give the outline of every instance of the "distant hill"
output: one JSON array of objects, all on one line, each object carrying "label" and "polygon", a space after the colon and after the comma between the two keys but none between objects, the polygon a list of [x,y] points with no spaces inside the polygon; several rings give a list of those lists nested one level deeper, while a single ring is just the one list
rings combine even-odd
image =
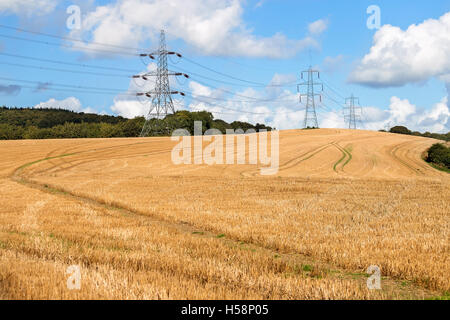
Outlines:
[{"label": "distant hill", "polygon": [[[133,119],[128,119],[120,116],[102,115],[57,109],[41,109],[0,107],[0,140],[37,139],[84,138],[139,137],[145,121],[145,117],[137,117]],[[203,121],[203,132],[212,128],[218,129],[223,133],[228,129],[241,129],[245,130],[252,129],[258,130],[263,129],[271,130],[273,129],[262,124],[253,125],[245,122],[238,122],[228,123],[219,119],[215,119],[210,112],[191,112],[183,110],[168,116],[163,120],[152,119],[155,130],[149,132],[149,136],[156,136],[171,135],[173,130],[183,128],[194,134],[194,121]]]}]

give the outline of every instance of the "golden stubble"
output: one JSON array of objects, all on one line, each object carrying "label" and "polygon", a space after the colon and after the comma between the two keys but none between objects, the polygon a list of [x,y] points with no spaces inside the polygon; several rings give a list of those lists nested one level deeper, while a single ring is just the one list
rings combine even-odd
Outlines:
[{"label": "golden stubble", "polygon": [[[309,132],[289,131],[280,133],[280,171],[276,176],[261,178],[255,165],[222,165],[218,166],[172,165],[169,152],[175,143],[166,138],[61,140],[13,142],[0,142],[4,156],[0,157],[1,189],[0,272],[0,298],[13,299],[266,299],[365,299],[406,297],[404,291],[393,288],[379,292],[367,291],[363,274],[369,265],[379,265],[385,280],[412,283],[408,293],[414,298],[450,290],[448,277],[450,190],[448,177],[434,170],[421,160],[421,153],[435,141],[428,139],[349,130],[320,130]],[[65,269],[74,263],[82,267],[82,290],[67,290]]]}]

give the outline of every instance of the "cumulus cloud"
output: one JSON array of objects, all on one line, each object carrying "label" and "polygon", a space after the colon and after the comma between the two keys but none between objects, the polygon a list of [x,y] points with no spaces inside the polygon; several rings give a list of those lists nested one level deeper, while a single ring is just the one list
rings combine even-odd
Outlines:
[{"label": "cumulus cloud", "polygon": [[0,85],[0,94],[9,95],[16,95],[20,93],[21,89],[21,87],[17,85],[11,85],[3,86],[5,85]]},{"label": "cumulus cloud", "polygon": [[344,118],[343,115],[335,111],[331,111],[318,115],[319,126],[322,128],[348,128],[348,123],[346,123]]},{"label": "cumulus cloud", "polygon": [[57,100],[53,98],[52,98],[45,102],[42,102],[34,106],[33,108],[40,109],[63,109],[72,111],[76,112],[95,113],[97,112],[93,109],[89,107],[83,108],[81,103],[80,100],[74,97],[70,97],[62,100]]},{"label": "cumulus cloud", "polygon": [[113,106],[112,104],[111,109],[114,113],[126,118],[133,118],[139,116],[143,116],[147,114],[151,105],[142,102],[136,99],[131,100],[129,99],[119,99],[115,98]]},{"label": "cumulus cloud", "polygon": [[0,13],[23,15],[29,16],[34,15],[44,15],[52,12],[55,8],[58,2],[57,0],[0,0]]},{"label": "cumulus cloud", "polygon": [[319,35],[323,33],[328,27],[329,21],[326,19],[322,19],[318,20],[309,24],[308,26],[308,30],[310,34],[315,35]]},{"label": "cumulus cloud", "polygon": [[[210,0],[173,0],[169,2],[162,0],[118,0],[113,3],[97,7],[83,18],[81,30],[73,30],[71,36],[91,39],[90,43],[85,44],[85,49],[91,48],[104,49],[106,47],[99,47],[93,42],[107,43],[119,46],[135,47],[147,40],[156,40],[160,30],[163,26],[170,37],[181,39],[202,54],[211,55],[281,58],[290,57],[306,47],[317,46],[316,42],[311,36],[303,39],[290,39],[279,32],[270,37],[260,37],[253,34],[243,21],[243,13],[242,0],[226,0],[222,1]],[[314,31],[320,30],[320,26],[316,25]],[[81,46],[78,42],[77,47]]]},{"label": "cumulus cloud", "polygon": [[349,81],[373,87],[380,87],[401,86],[406,84],[423,82],[433,77],[439,77],[450,73],[450,12],[437,19],[429,19],[418,25],[410,25],[406,31],[391,25],[385,25],[374,35],[373,44],[369,52],[360,62],[356,68],[351,74]]},{"label": "cumulus cloud", "polygon": [[434,104],[431,109],[426,109],[418,107],[410,102],[408,99],[401,99],[395,96],[390,99],[390,104],[388,109],[384,110],[372,107],[363,107],[363,114],[366,126],[367,129],[376,130],[382,129],[388,126],[403,125],[414,131],[427,132],[449,132],[449,127],[450,109],[448,105],[448,98],[446,97],[442,98],[439,102]]}]

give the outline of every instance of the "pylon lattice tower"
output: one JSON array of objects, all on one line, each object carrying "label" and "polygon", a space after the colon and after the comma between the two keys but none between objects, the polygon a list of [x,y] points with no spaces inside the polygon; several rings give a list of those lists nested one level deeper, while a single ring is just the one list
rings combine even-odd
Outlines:
[{"label": "pylon lattice tower", "polygon": [[[352,93],[351,97],[347,98],[346,99],[346,105],[347,105],[346,109],[348,113],[349,114],[345,115],[345,120],[348,121],[349,125],[349,129],[357,129],[357,123],[361,123],[361,116],[360,114],[361,108],[359,105],[359,98],[355,97]],[[356,104],[356,100],[358,104],[357,106]]]},{"label": "pylon lattice tower", "polygon": [[[304,79],[304,74],[307,73],[308,75],[308,80],[298,85],[297,89],[300,94],[300,102],[302,102],[302,97],[306,97],[306,106],[304,122],[303,128],[319,128],[316,110],[316,105],[315,98],[318,96],[321,102],[322,98],[321,94],[315,93],[315,86],[320,85],[323,92],[323,84],[314,80],[314,75],[317,74],[317,78],[320,79],[320,72],[312,69],[312,66],[307,70],[301,72],[301,78]],[[307,86],[307,93],[305,94],[300,93],[300,86]]]},{"label": "pylon lattice tower", "polygon": [[181,58],[181,54],[171,51],[167,51],[165,35],[165,31],[161,29],[159,47],[158,51],[148,54],[140,54],[141,57],[149,57],[150,59],[157,60],[157,70],[155,71],[133,76],[134,79],[139,78],[147,80],[152,77],[156,77],[155,86],[153,91],[137,93],[137,96],[143,96],[151,99],[151,106],[147,114],[145,123],[142,129],[140,137],[146,137],[151,131],[161,133],[161,123],[157,121],[152,121],[152,119],[163,120],[167,115],[175,113],[175,110],[172,95],[179,94],[184,97],[186,95],[182,92],[176,91],[171,91],[170,87],[169,76],[182,76],[189,78],[187,74],[168,71],[168,55],[175,55]]}]

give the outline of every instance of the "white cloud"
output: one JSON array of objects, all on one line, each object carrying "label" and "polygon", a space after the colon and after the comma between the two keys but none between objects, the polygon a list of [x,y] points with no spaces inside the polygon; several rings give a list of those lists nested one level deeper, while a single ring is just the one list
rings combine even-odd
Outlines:
[{"label": "white cloud", "polygon": [[363,107],[363,115],[365,122],[366,129],[375,130],[383,129],[387,126],[392,127],[398,125],[402,125],[408,127],[410,130],[424,132],[448,132],[449,130],[450,109],[448,106],[448,99],[446,96],[429,110],[420,108],[414,105],[408,100],[399,98],[395,96],[391,98],[389,107],[387,110],[383,110],[372,107]]},{"label": "white cloud", "polygon": [[319,127],[323,128],[348,128],[348,124],[345,121],[343,115],[335,111],[331,111],[329,112],[318,114]]},{"label": "white cloud", "polygon": [[107,43],[120,46],[137,47],[141,43],[147,40],[156,40],[160,29],[164,27],[169,37],[182,39],[202,54],[214,55],[258,57],[280,58],[291,57],[304,48],[317,45],[316,41],[310,37],[302,39],[289,39],[282,34],[278,33],[270,37],[260,37],[253,34],[243,21],[243,13],[242,0],[226,0],[222,1],[210,0],[173,0],[169,2],[162,0],[147,1],[143,0],[117,0],[116,2],[103,6],[99,6],[93,11],[88,13],[82,20],[82,30],[72,30],[72,36],[77,37],[89,38],[93,41],[85,46],[88,48],[106,49],[95,45],[93,42]]},{"label": "white cloud", "polygon": [[125,100],[115,99],[112,107],[111,105],[111,110],[115,113],[126,118],[133,118],[139,116],[143,116],[147,114],[149,110],[150,104],[143,103],[138,100]]},{"label": "white cloud", "polygon": [[450,12],[437,19],[429,19],[418,25],[411,25],[404,31],[397,27],[389,25],[385,25],[374,35],[373,44],[369,52],[360,62],[349,78],[350,82],[358,83],[374,87],[402,86],[408,83],[416,83],[426,81],[431,78],[445,75],[450,73]]},{"label": "white cloud", "polygon": [[32,15],[44,15],[52,12],[55,8],[58,2],[57,0],[0,0],[0,13],[14,14],[31,16]]},{"label": "white cloud", "polygon": [[329,21],[326,19],[322,19],[318,20],[309,24],[308,26],[308,30],[310,34],[315,35],[319,35],[323,33],[328,27]]},{"label": "white cloud", "polygon": [[418,115],[419,116],[418,123],[419,127],[422,128],[422,131],[437,132],[446,132],[450,131],[450,120],[449,122],[450,114],[450,109],[448,106],[448,97],[445,97],[430,110],[428,110]]},{"label": "white cloud", "polygon": [[391,115],[390,120],[394,121],[397,123],[405,123],[408,118],[416,113],[416,107],[413,105],[406,99],[403,100],[395,96],[391,98],[389,109],[390,115]]},{"label": "white cloud", "polygon": [[93,113],[97,113],[95,109],[90,108],[92,107],[82,108],[82,104],[79,99],[78,99],[74,97],[70,97],[63,100],[57,100],[53,98],[52,98],[45,102],[42,102],[34,106],[33,108],[40,109],[48,108],[49,109],[63,109],[72,111],[77,112]]}]

